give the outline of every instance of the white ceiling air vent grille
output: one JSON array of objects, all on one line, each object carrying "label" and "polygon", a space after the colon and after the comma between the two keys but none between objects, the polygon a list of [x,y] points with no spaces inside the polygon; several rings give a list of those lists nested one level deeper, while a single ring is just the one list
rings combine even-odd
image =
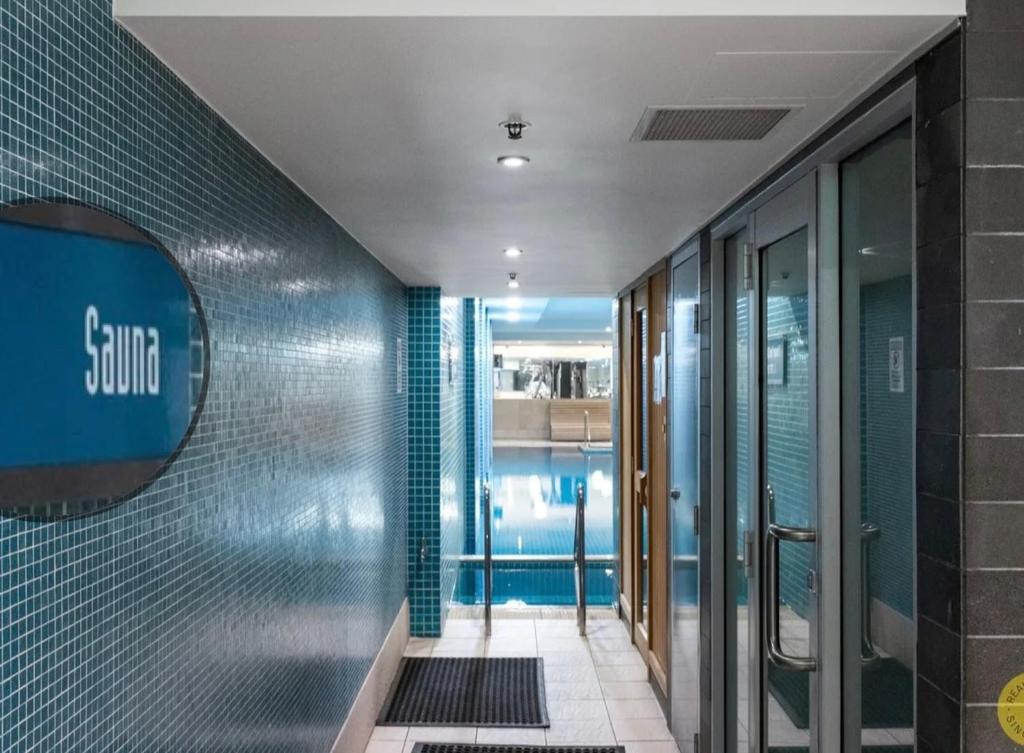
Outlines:
[{"label": "white ceiling air vent grille", "polygon": [[652,141],[745,141],[762,139],[790,112],[790,108],[776,107],[678,107],[669,108],[647,107],[631,137],[631,142]]}]

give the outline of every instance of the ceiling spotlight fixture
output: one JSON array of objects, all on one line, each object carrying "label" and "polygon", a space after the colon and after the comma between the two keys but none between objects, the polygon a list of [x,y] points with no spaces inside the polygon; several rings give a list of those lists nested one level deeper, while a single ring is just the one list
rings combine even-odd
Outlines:
[{"label": "ceiling spotlight fixture", "polygon": [[524,120],[519,115],[510,115],[508,119],[499,123],[499,126],[507,129],[509,140],[520,140],[523,134],[523,130],[532,124]]},{"label": "ceiling spotlight fixture", "polygon": [[530,158],[522,155],[502,155],[497,160],[498,164],[504,167],[513,168],[518,168],[530,163]]},{"label": "ceiling spotlight fixture", "polygon": [[503,249],[503,253],[508,257],[513,258],[517,258],[523,254],[523,250],[518,247],[513,246],[511,247],[507,247]]},{"label": "ceiling spotlight fixture", "polygon": [[518,289],[520,286],[518,279],[517,273],[513,272],[509,274],[508,287],[512,289]]}]

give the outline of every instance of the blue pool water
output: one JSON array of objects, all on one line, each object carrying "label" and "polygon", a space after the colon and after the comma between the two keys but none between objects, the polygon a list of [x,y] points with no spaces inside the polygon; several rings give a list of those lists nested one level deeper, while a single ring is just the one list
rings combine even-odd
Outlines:
[{"label": "blue pool water", "polygon": [[[586,520],[586,551],[588,556],[614,554],[612,454],[585,455],[576,447],[554,448],[499,447],[494,450],[491,481],[493,514],[492,550],[495,555],[572,555],[574,542],[575,490],[578,483],[585,482],[587,493]],[[565,605],[576,603],[571,562],[496,562],[493,571],[494,603],[552,604]],[[616,593],[617,563],[600,561],[587,563],[587,602],[596,605],[613,603]],[[464,563],[457,597],[464,603],[482,602],[482,576],[480,564]],[[477,520],[477,541],[481,543],[483,520]]]}]

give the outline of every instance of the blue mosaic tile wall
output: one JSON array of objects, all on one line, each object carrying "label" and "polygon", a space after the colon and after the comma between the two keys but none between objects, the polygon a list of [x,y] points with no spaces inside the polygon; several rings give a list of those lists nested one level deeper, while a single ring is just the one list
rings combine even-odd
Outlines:
[{"label": "blue mosaic tile wall", "polygon": [[453,599],[459,575],[460,563],[458,559],[464,551],[466,517],[465,512],[467,452],[466,433],[467,405],[465,398],[466,387],[463,375],[469,356],[464,350],[466,321],[463,299],[443,296],[441,304],[442,360],[442,384],[440,396],[440,469],[441,489],[440,510],[441,524],[440,531],[441,541],[440,586],[441,590],[440,627],[442,632],[449,605]]},{"label": "blue mosaic tile wall", "polygon": [[410,627],[414,635],[439,635],[441,627],[440,607],[441,595],[439,576],[440,557],[440,406],[442,337],[441,332],[441,292],[439,288],[409,288],[407,292],[408,312],[408,558],[408,585],[410,605]]},{"label": "blue mosaic tile wall", "polygon": [[75,198],[118,213],[158,237],[189,273],[209,318],[212,363],[206,408],[191,442],[166,474],[136,499],[93,517],[49,524],[0,520],[0,751],[168,751],[274,753],[327,753],[406,593],[405,572],[396,566],[406,548],[406,403],[396,381],[397,343],[406,336],[405,287],[111,19],[111,0],[4,0],[0,5],[0,204],[43,198]]},{"label": "blue mosaic tile wall", "polygon": [[441,634],[459,574],[459,558],[465,547],[465,513],[467,468],[465,312],[463,299],[442,296],[439,288],[410,288],[408,292],[409,338],[409,490],[408,575],[412,633],[419,636],[437,636]]},{"label": "blue mosaic tile wall", "polygon": [[481,482],[489,480],[493,461],[493,339],[490,321],[486,309],[481,302],[477,309],[477,336],[478,356],[477,378],[478,384],[476,389],[478,422],[477,446],[478,471]]},{"label": "blue mosaic tile wall", "polygon": [[465,407],[467,414],[465,430],[467,453],[465,520],[465,553],[482,553],[480,527],[482,516],[482,491],[484,482],[489,479],[493,455],[491,422],[493,393],[492,365],[493,361],[490,326],[482,299],[464,299],[465,328],[466,382]]},{"label": "blue mosaic tile wall", "polygon": [[466,521],[464,551],[471,554],[476,551],[476,523],[479,509],[480,469],[481,458],[478,437],[482,430],[481,416],[477,409],[482,338],[478,336],[480,323],[478,314],[481,304],[479,299],[466,298],[464,304],[465,334],[464,338],[465,368],[465,391],[464,395],[466,416],[465,426],[466,462],[465,495],[464,513]]}]

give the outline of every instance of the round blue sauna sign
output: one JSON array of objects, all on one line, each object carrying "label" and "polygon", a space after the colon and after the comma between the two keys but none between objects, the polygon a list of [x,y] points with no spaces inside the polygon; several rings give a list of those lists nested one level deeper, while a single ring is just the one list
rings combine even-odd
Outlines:
[{"label": "round blue sauna sign", "polygon": [[51,518],[96,511],[139,490],[164,470],[188,437],[205,387],[206,337],[198,300],[179,266],[160,245],[137,229],[107,214],[74,204],[34,204],[8,208],[0,212],[0,330],[8,360],[0,378],[0,506],[5,512]]}]

